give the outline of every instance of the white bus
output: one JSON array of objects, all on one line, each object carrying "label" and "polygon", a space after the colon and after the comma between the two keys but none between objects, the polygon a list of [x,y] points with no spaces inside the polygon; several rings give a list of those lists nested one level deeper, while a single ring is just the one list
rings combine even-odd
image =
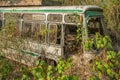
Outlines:
[{"label": "white bus", "polygon": [[[15,19],[17,23],[16,29],[20,37],[24,38],[24,45],[21,49],[19,53],[20,56],[21,54],[22,60],[19,60],[17,56],[16,58],[15,55],[17,55],[18,52],[14,50],[10,49],[4,54],[6,55],[5,57],[21,62],[21,63],[33,65],[29,63],[33,63],[40,57],[44,57],[46,58],[57,62],[59,58],[63,58],[67,56],[77,50],[75,47],[78,46],[77,43],[76,37],[77,35],[77,28],[81,27],[81,35],[82,37],[81,42],[85,41],[88,38],[94,35],[95,35],[96,32],[98,32],[102,35],[104,34],[103,19],[103,13],[102,9],[97,6],[94,6],[90,5],[88,6],[64,6],[36,7],[1,7],[0,10],[0,27],[4,26],[7,20],[7,16],[9,16],[10,19]],[[14,55],[14,57],[8,56],[8,54],[10,54]]]}]

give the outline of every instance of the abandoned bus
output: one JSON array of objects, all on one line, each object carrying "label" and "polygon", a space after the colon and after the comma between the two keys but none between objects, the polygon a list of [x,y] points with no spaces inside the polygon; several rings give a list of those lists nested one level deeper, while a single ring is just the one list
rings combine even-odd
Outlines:
[{"label": "abandoned bus", "polygon": [[8,15],[10,20],[14,19],[17,25],[16,26],[17,34],[15,35],[19,35],[23,40],[21,44],[19,44],[23,46],[18,50],[20,51],[16,51],[19,49],[8,48],[6,49],[2,49],[3,53],[4,51],[4,56],[10,59],[29,65],[33,65],[36,60],[41,57],[44,57],[48,59],[53,60],[57,62],[59,58],[61,58],[65,57],[76,50],[75,46],[79,46],[77,44],[76,35],[77,37],[77,28],[80,27],[81,29],[81,39],[82,42],[86,40],[87,38],[92,36],[95,35],[96,32],[100,32],[102,34],[104,33],[103,22],[103,13],[102,9],[96,6],[65,6],[59,7],[61,6],[55,6],[51,7],[1,7],[0,10],[0,27],[4,26],[8,20]]}]

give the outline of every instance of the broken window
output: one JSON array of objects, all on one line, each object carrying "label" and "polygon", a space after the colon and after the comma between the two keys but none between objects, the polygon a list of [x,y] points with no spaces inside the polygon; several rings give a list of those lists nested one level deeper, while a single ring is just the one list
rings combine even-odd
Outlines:
[{"label": "broken window", "polygon": [[0,20],[0,29],[3,25],[3,22],[4,21]]},{"label": "broken window", "polygon": [[0,29],[3,25],[3,20],[2,22],[3,16],[3,15],[4,14],[0,13]]},{"label": "broken window", "polygon": [[0,19],[3,19],[3,13],[0,13]]},{"label": "broken window", "polygon": [[80,16],[77,14],[68,14],[66,15],[65,16],[65,22],[70,23],[80,23]]},{"label": "broken window", "polygon": [[46,29],[46,28],[44,23],[35,23],[35,26],[33,28],[33,39],[38,40],[40,40],[38,41],[42,43],[45,42]]},{"label": "broken window", "polygon": [[32,14],[26,13],[27,14],[23,14],[23,20],[32,20]]},{"label": "broken window", "polygon": [[20,29],[21,25],[20,27],[21,21],[20,22],[21,17],[21,14],[19,13],[5,13],[4,17],[5,15],[5,25],[11,25],[15,27],[16,27],[15,35],[20,35]]},{"label": "broken window", "polygon": [[61,44],[61,28],[62,30],[61,25],[57,25],[57,39],[56,44]]},{"label": "broken window", "polygon": [[60,14],[49,14],[48,17],[48,21],[61,22],[62,22],[62,15]]},{"label": "broken window", "polygon": [[45,14],[41,14],[35,13],[31,14],[29,13],[25,13],[23,16],[24,21],[25,20],[29,20],[40,21],[45,21]]},{"label": "broken window", "polygon": [[64,25],[65,29],[65,33],[64,38],[65,48],[65,52],[71,52],[75,50],[76,46],[76,42],[77,30],[77,26],[75,25],[66,24]]},{"label": "broken window", "polygon": [[61,44],[61,25],[57,24],[50,24],[49,27],[48,35],[49,37],[49,41],[47,41],[51,44]]},{"label": "broken window", "polygon": [[22,31],[22,35],[23,37],[27,37],[31,38],[32,30],[32,22],[23,22]]},{"label": "broken window", "polygon": [[20,19],[21,18],[21,14],[19,13],[5,13],[4,15],[5,19],[11,18],[10,19],[12,18],[13,19]]},{"label": "broken window", "polygon": [[21,34],[21,24],[20,20],[17,20],[16,23],[16,29],[15,34],[16,36],[20,36]]},{"label": "broken window", "polygon": [[88,32],[88,36],[91,37],[95,37],[93,36],[97,33],[101,33],[99,34],[103,35],[103,30],[101,22],[101,19],[99,18],[90,18],[90,19],[87,24]]},{"label": "broken window", "polygon": [[22,36],[25,37],[26,37],[30,38],[34,40],[38,40],[40,42],[45,42],[46,28],[44,23],[32,22],[23,22],[22,32]]},{"label": "broken window", "polygon": [[49,43],[54,44],[56,44],[56,37],[57,33],[56,35],[57,29],[57,25],[55,24],[51,24],[50,26],[49,24],[49,29],[48,33],[49,37]]},{"label": "broken window", "polygon": [[77,30],[77,26],[75,25],[70,25],[68,24],[63,26],[65,26],[65,36],[66,40],[71,41],[72,41],[76,40]]}]

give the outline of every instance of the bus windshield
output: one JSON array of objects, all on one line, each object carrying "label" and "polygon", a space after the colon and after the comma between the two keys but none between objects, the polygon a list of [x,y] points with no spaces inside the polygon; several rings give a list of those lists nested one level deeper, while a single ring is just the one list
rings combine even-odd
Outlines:
[{"label": "bus windshield", "polygon": [[89,37],[95,37],[93,36],[97,33],[101,33],[99,34],[103,35],[103,27],[101,22],[101,18],[90,18],[87,22],[88,36]]}]

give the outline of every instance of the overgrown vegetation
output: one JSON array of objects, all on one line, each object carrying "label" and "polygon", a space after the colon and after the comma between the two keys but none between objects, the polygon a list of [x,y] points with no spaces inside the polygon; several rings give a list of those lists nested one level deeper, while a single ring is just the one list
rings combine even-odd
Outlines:
[{"label": "overgrown vegetation", "polygon": [[[66,59],[68,60],[59,60],[58,64],[57,65],[57,66],[48,65],[45,61],[41,60],[43,61],[36,61],[36,65],[38,66],[32,68],[28,68],[24,66],[20,66],[19,65],[20,69],[18,74],[20,75],[17,77],[13,76],[12,79],[13,80],[32,80],[30,79],[35,80],[79,80],[79,77],[78,77],[74,75],[69,75],[65,73],[64,74],[65,70],[66,70],[70,68],[71,68],[72,64],[71,59]],[[10,73],[14,71],[12,71],[12,67],[9,61],[8,63],[10,64],[6,64],[7,62],[6,60],[2,60],[1,62],[2,66],[0,66],[1,74],[0,73],[1,80],[5,80],[9,74]],[[11,78],[9,79],[11,80]]]},{"label": "overgrown vegetation", "polygon": [[104,37],[98,33],[97,32],[94,38],[90,38],[86,41],[83,43],[83,46],[85,49],[87,51],[91,49],[92,49],[100,50],[101,48],[101,50],[107,47],[107,48],[112,49],[112,44],[110,43],[112,43],[110,38],[107,36]]},{"label": "overgrown vegetation", "polygon": [[[97,34],[96,33],[95,38],[88,39],[84,44],[83,42],[83,46],[87,51],[93,48],[100,50],[103,50],[104,48],[104,52],[98,55],[95,60],[91,63],[89,65],[90,68],[92,69],[91,76],[89,76],[88,80],[103,80],[101,79],[110,80],[119,80],[120,78],[120,51],[118,52],[113,51],[111,42],[115,40],[110,41],[112,40],[107,36],[104,37],[99,34]],[[12,80],[31,80],[29,79],[38,80],[77,80],[81,79],[81,76],[75,75],[73,75],[65,72],[69,69],[70,70],[71,70],[73,65],[71,59],[67,59],[69,60],[59,60],[57,66],[48,65],[45,61],[37,61],[36,63],[37,67],[31,68],[26,67],[24,66],[20,66],[19,74],[20,74],[17,78],[15,77],[12,78]],[[94,4],[98,5],[103,8],[106,21],[107,21],[108,27],[106,28],[109,28],[110,32],[109,32],[111,36],[116,36],[116,37],[119,41],[120,29],[120,1],[118,0],[101,0],[93,1],[93,2],[90,0],[62,0],[60,1],[64,4],[61,5],[70,5],[89,4]],[[8,41],[17,41],[14,33],[16,28],[14,27],[17,25],[13,24],[7,23],[3,29],[1,30],[0,35],[2,35],[2,38],[5,38],[4,43],[0,43],[2,47],[0,49],[2,52],[2,48],[10,48],[10,45],[8,45]],[[14,70],[11,62],[1,57],[0,58],[0,78],[1,80],[5,80]],[[79,35],[80,31],[81,33],[81,28],[77,30],[78,33],[77,39],[80,41],[81,35]],[[17,47],[18,47],[20,43],[16,44],[13,45]],[[13,22],[15,21],[10,21]],[[7,28],[7,32],[6,30]],[[2,40],[1,42],[3,42]],[[4,44],[5,43],[7,44]]]},{"label": "overgrown vegetation", "polygon": [[89,79],[92,80],[97,80],[95,79],[99,80],[103,79],[110,80],[119,80],[120,78],[120,53],[119,52],[117,53],[113,51],[107,51],[105,55],[104,53],[104,58],[103,56],[96,58],[96,60],[94,62],[92,67],[94,72],[93,71],[93,76]]},{"label": "overgrown vegetation", "polygon": [[[106,37],[101,37],[103,36],[99,37],[99,40],[101,40],[101,42],[96,44],[101,46],[97,47],[99,49],[103,49],[104,47],[105,51],[104,53],[99,54],[93,62],[93,63],[88,64],[91,69],[92,69],[91,76],[87,77],[88,80],[99,80],[103,79],[110,80],[119,80],[120,78],[120,52],[117,53],[111,50],[111,42],[109,42],[109,38]],[[43,61],[36,61],[36,65],[38,66],[32,68],[28,68],[24,66],[20,66],[19,75],[20,73],[19,77],[13,77],[14,80],[28,80],[32,79],[37,80],[77,80],[81,79],[81,77],[77,75],[70,74],[65,71],[73,69],[71,67],[73,66],[72,59],[68,59],[66,60],[59,60],[58,64],[57,65],[57,66],[48,65],[45,61],[41,60]],[[3,59],[1,59],[1,64],[2,64],[0,68],[1,72],[0,71],[1,75],[1,79],[4,80],[9,74],[10,73],[12,72],[12,66],[11,66],[12,64]],[[98,34],[95,35],[97,35],[96,37],[98,40]],[[90,49],[93,47],[91,46],[89,49]],[[109,43],[109,45],[106,44]],[[105,38],[105,41],[104,39]]]},{"label": "overgrown vegetation", "polygon": [[[0,56],[0,80],[5,80],[8,75],[9,75],[12,70],[13,70],[12,65],[8,60],[6,60]],[[6,62],[7,62],[7,63],[6,64]]]}]

